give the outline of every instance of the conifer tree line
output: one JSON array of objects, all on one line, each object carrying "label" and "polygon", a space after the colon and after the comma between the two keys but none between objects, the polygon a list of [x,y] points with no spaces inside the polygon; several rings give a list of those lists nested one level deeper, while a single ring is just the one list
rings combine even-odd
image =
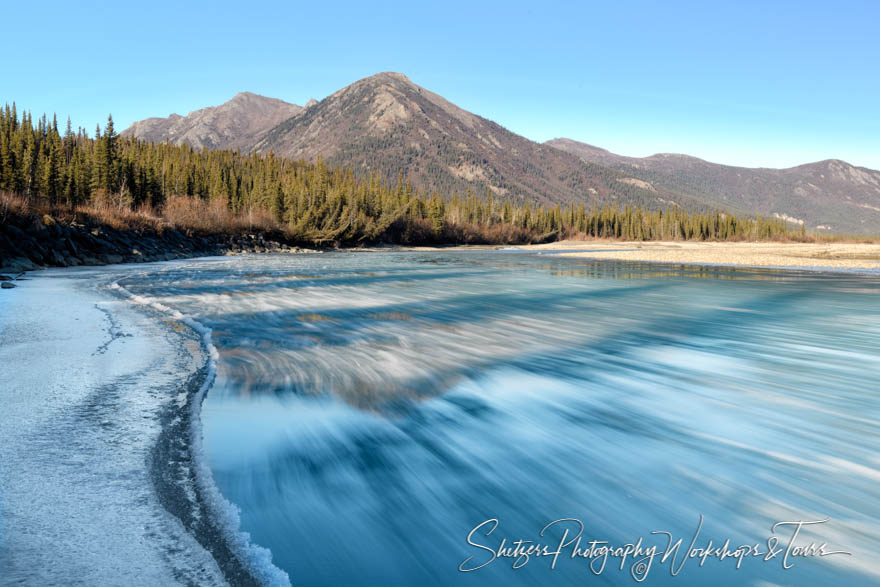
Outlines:
[{"label": "conifer tree line", "polygon": [[584,236],[647,240],[665,239],[728,240],[781,238],[798,235],[782,219],[750,218],[719,212],[689,212],[678,207],[651,211],[628,205],[599,206],[584,202],[552,207],[496,198],[490,189],[487,194],[440,194],[418,190],[401,175],[392,183],[373,174],[361,179],[348,169],[330,168],[320,158],[316,163],[224,150],[197,150],[187,145],[155,144],[117,135],[111,116],[102,130],[99,125],[91,138],[83,128],[73,132],[69,118],[62,133],[54,116],[50,121],[45,115],[35,121],[30,114],[7,104],[0,112],[0,191],[20,195],[29,201],[54,207],[110,206],[128,210],[147,207],[160,213],[170,197],[185,196],[209,206],[224,207],[236,215],[256,211],[270,214],[274,221],[294,238],[310,242],[342,242],[394,240],[517,242]]}]

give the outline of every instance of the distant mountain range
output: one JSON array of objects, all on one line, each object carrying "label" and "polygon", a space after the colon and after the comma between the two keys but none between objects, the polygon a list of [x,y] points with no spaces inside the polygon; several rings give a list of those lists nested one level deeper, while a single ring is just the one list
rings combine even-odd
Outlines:
[{"label": "distant mountain range", "polygon": [[372,170],[393,181],[401,172],[422,189],[482,195],[490,188],[495,195],[546,203],[584,202],[587,206],[629,202],[655,209],[675,205],[696,209],[721,209],[783,217],[814,230],[853,233],[880,233],[880,172],[831,160],[785,169],[756,169],[719,165],[685,155],[660,154],[644,158],[625,157],[588,144],[562,138],[539,144],[509,131],[494,122],[468,112],[416,84],[400,73],[384,72],[358,81],[323,99],[301,106],[245,92],[220,106],[201,109],[187,115],[152,118],[132,124],[123,134],[155,142],[187,143],[196,148],[254,150],[296,159],[314,160],[320,155],[330,164],[351,168],[363,176]]},{"label": "distant mountain range", "polygon": [[643,158],[634,158],[617,155],[603,149],[568,139],[554,139],[544,144],[572,153],[585,160],[624,172],[651,189],[662,189],[693,196],[722,209],[728,207],[787,218],[796,223],[806,223],[808,228],[851,233],[877,233],[880,226],[880,172],[851,165],[841,160],[827,160],[784,169],[734,167],[712,163],[688,155],[659,154]]}]

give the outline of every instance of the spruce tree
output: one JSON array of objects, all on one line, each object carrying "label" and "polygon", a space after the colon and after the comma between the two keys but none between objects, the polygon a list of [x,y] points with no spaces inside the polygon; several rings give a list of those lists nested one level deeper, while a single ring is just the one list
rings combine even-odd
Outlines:
[{"label": "spruce tree", "polygon": [[103,186],[111,194],[116,193],[119,188],[118,181],[118,177],[119,165],[117,151],[117,136],[115,132],[112,115],[108,115],[108,120],[104,132],[103,143],[104,141],[104,163],[103,168],[104,178],[102,181]]}]

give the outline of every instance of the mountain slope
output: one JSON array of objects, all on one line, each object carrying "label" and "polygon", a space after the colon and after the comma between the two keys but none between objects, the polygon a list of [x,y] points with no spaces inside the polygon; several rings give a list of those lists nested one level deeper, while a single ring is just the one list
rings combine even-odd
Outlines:
[{"label": "mountain slope", "polygon": [[714,206],[750,210],[770,216],[777,215],[803,221],[808,228],[838,232],[860,234],[880,232],[880,171],[857,167],[838,160],[827,160],[785,169],[745,168],[716,164],[685,155],[659,154],[644,158],[624,157],[593,146],[568,139],[554,139],[544,144],[572,153],[586,161],[608,166],[655,187],[681,193],[710,203]]},{"label": "mountain slope", "polygon": [[424,189],[463,194],[469,188],[477,195],[484,195],[488,187],[497,196],[551,203],[584,202],[589,206],[595,201],[600,204],[616,200],[637,203],[653,208],[664,206],[667,199],[678,195],[621,182],[622,174],[599,165],[584,162],[568,153],[533,142],[509,131],[497,124],[459,108],[438,95],[416,85],[401,73],[385,72],[363,79],[340,90],[272,129],[255,145],[258,150],[296,159],[314,159],[320,155],[331,164],[351,168],[361,174],[376,170],[387,179],[394,180],[400,172]]},{"label": "mountain slope", "polygon": [[243,91],[221,106],[204,108],[190,113],[185,117],[173,114],[166,118],[151,118],[135,123],[123,132],[122,136],[132,136],[152,142],[162,142],[169,140],[176,144],[189,144],[196,148],[249,150],[267,131],[303,110],[301,106]]}]

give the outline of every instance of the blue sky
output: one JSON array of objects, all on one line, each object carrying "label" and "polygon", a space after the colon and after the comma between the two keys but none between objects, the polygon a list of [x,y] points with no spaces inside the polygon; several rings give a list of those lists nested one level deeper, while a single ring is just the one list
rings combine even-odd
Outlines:
[{"label": "blue sky", "polygon": [[644,156],[659,152],[683,152],[726,164],[778,167],[835,157],[880,170],[880,2],[875,0],[826,2],[752,1],[486,2],[400,3],[242,2],[155,2],[132,3],[59,2],[7,3],[2,11],[6,25],[0,43],[4,57],[0,81],[0,102],[14,100],[35,113],[53,112],[91,130],[111,112],[119,130],[138,119],[219,104],[243,89],[301,104],[313,97],[319,99],[362,77],[388,70],[403,72],[415,82],[534,141],[566,136],[628,155]]}]

